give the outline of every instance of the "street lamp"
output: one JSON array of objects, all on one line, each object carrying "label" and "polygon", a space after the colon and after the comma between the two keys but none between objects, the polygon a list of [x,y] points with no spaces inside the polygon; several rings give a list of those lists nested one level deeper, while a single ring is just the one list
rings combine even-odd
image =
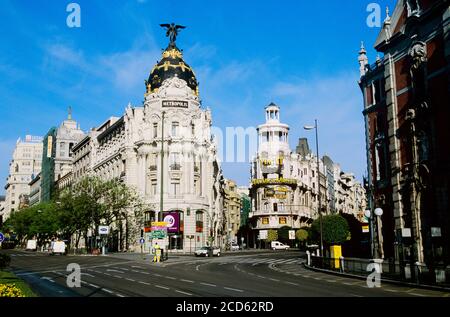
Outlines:
[{"label": "street lamp", "polygon": [[316,136],[316,140],[317,162],[317,177],[318,199],[318,209],[319,213],[320,231],[320,246],[321,254],[322,258],[324,255],[323,248],[324,250],[323,241],[323,227],[322,218],[321,201],[320,180],[320,165],[319,152],[318,131],[318,121],[319,120],[315,119],[315,125],[313,126],[307,126],[309,125],[304,126],[304,129],[309,131],[315,129]]},{"label": "street lamp", "polygon": [[[375,251],[374,238],[374,236],[375,216],[380,218],[383,214],[383,209],[381,208],[376,208],[373,212],[369,209],[368,209],[364,212],[365,216],[369,219],[370,231],[371,252],[372,258],[375,258],[377,255]],[[378,238],[378,232],[377,234],[377,240]],[[378,240],[378,244],[379,246],[379,242]]]}]

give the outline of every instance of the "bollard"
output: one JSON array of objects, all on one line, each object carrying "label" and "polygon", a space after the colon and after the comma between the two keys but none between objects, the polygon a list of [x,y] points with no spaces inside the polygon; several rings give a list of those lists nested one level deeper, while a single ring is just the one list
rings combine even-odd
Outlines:
[{"label": "bollard", "polygon": [[311,266],[311,255],[309,249],[307,252],[306,250],[307,258],[307,265],[310,266]]},{"label": "bollard", "polygon": [[343,274],[345,270],[344,269],[344,258],[342,255],[340,258],[340,270]]}]

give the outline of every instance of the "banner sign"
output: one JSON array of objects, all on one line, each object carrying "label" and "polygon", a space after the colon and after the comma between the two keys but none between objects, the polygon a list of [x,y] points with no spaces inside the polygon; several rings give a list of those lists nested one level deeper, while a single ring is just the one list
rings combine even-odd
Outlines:
[{"label": "banner sign", "polygon": [[154,227],[167,227],[168,223],[169,222],[165,222],[166,221],[162,222],[151,222],[151,226]]},{"label": "banner sign", "polygon": [[164,214],[164,222],[167,222],[167,229],[168,233],[177,233],[179,232],[180,220],[180,216],[178,212],[170,212]]}]

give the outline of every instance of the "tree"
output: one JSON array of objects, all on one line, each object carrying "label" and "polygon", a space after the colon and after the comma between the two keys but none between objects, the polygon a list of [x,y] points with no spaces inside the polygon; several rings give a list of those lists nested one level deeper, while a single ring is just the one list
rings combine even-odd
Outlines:
[{"label": "tree", "polygon": [[[322,216],[323,232],[323,237],[324,243],[330,245],[341,244],[348,240],[350,232],[349,230],[349,226],[345,218],[339,215],[328,215],[323,217]],[[320,220],[316,219],[312,225],[312,229],[316,234],[320,235]]]},{"label": "tree", "polygon": [[296,240],[302,243],[304,243],[307,241],[309,234],[308,236],[308,231],[307,231],[304,229],[299,229],[296,233]]},{"label": "tree", "polygon": [[278,239],[278,234],[277,230],[268,230],[268,235],[266,241],[268,242],[277,241]]}]

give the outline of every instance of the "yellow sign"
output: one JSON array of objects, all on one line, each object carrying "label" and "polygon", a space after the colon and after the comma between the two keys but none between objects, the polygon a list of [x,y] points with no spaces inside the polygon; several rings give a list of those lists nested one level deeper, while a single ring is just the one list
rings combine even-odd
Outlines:
[{"label": "yellow sign", "polygon": [[362,225],[362,232],[364,233],[368,233],[369,231],[369,226],[368,225],[364,225],[363,227]]},{"label": "yellow sign", "polygon": [[252,182],[253,185],[276,185],[280,184],[285,185],[297,185],[297,180],[293,179],[290,179],[280,178],[278,179],[253,179]]},{"label": "yellow sign", "polygon": [[279,219],[279,223],[280,225],[284,225],[287,224],[287,218],[285,217],[280,217]]},{"label": "yellow sign", "polygon": [[154,227],[165,227],[170,223],[166,222],[151,222],[151,226]]},{"label": "yellow sign", "polygon": [[264,225],[268,225],[269,223],[269,218],[262,218],[262,224]]}]

